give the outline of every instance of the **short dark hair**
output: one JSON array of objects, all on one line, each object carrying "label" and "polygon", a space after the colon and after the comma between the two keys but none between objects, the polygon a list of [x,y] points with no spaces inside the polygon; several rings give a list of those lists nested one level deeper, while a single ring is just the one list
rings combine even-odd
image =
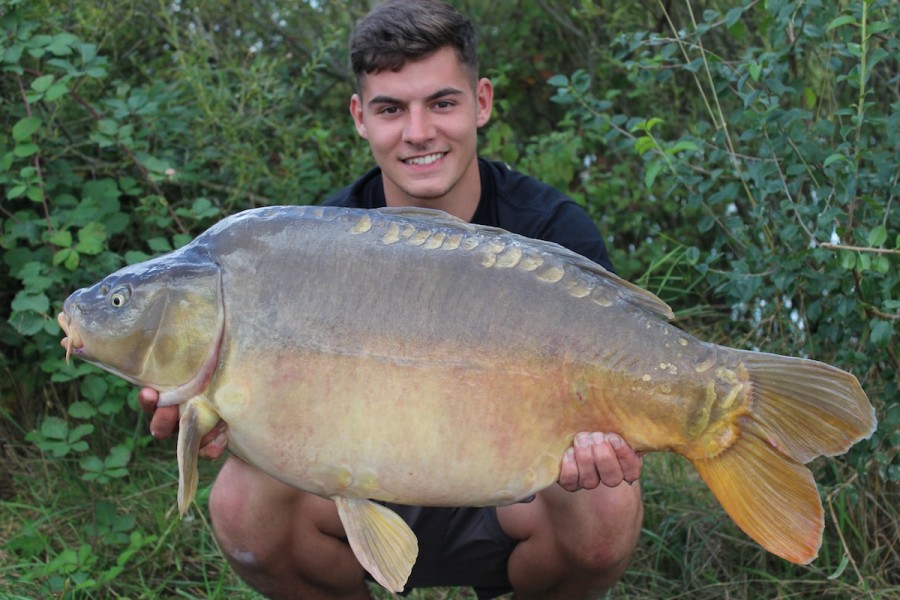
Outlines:
[{"label": "short dark hair", "polygon": [[475,30],[470,20],[448,4],[435,0],[388,0],[373,9],[358,22],[350,38],[350,54],[351,64],[359,89],[365,75],[386,70],[398,71],[408,62],[424,58],[446,46],[451,46],[456,50],[459,61],[470,71],[473,87],[477,81],[478,71]]}]

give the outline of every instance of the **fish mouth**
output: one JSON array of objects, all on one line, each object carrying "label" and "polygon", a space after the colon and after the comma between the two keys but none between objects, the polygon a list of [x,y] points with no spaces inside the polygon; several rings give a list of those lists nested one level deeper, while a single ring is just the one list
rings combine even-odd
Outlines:
[{"label": "fish mouth", "polygon": [[60,342],[62,347],[66,349],[66,364],[69,365],[70,358],[73,353],[77,355],[84,345],[83,340],[72,322],[71,318],[64,312],[60,312],[56,318],[65,336]]}]

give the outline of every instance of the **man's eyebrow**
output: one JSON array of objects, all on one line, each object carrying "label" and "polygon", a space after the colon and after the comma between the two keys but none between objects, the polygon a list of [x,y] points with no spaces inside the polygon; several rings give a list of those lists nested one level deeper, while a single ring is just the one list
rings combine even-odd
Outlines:
[{"label": "man's eyebrow", "polygon": [[443,97],[463,94],[463,91],[453,87],[447,87],[439,90],[433,93],[425,99],[429,101],[433,101]]},{"label": "man's eyebrow", "polygon": [[[458,95],[462,94],[464,92],[454,87],[446,87],[435,92],[426,97],[426,101],[433,101],[443,97]],[[369,105],[388,104],[404,104],[404,102],[396,98],[385,95],[378,95],[370,99],[367,104]]]}]

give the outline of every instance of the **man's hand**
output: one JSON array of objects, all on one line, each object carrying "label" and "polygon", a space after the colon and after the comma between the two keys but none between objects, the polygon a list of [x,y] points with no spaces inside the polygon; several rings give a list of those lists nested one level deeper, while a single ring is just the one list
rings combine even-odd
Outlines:
[{"label": "man's hand", "polygon": [[[138,397],[139,403],[143,411],[147,414],[152,415],[150,426],[151,435],[159,439],[164,439],[172,435],[179,423],[179,406],[157,407],[159,395],[155,389],[145,387],[140,390]],[[201,439],[200,456],[212,460],[217,458],[223,454],[227,446],[226,425],[221,419],[214,428]]]},{"label": "man's hand", "polygon": [[637,453],[619,436],[613,433],[581,432],[575,436],[572,447],[568,448],[564,455],[558,480],[559,485],[565,489],[573,492],[582,489],[593,489],[602,484],[609,487],[616,487],[624,481],[630,485],[639,478],[642,467],[642,457]]}]

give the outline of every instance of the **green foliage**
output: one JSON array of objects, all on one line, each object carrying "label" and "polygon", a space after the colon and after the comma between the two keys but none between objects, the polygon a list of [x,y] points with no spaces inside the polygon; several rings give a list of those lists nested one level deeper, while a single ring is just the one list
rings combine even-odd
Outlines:
[{"label": "green foliage", "polygon": [[[614,597],[876,596],[897,591],[900,418],[897,330],[900,325],[900,121],[898,4],[889,0],[764,0],[633,3],[585,0],[578,2],[457,2],[480,25],[482,69],[494,82],[497,97],[491,124],[481,132],[481,151],[564,189],[588,210],[605,232],[619,273],[660,295],[675,308],[679,323],[700,336],[734,346],[813,357],[855,372],[878,408],[880,428],[846,456],[813,464],[825,498],[828,530],[821,558],[809,568],[790,567],[745,542],[683,465],[667,460],[649,461],[644,481],[647,515],[645,535],[633,565]],[[181,246],[216,220],[239,209],[271,203],[315,203],[372,165],[345,108],[353,88],[345,48],[350,26],[370,5],[362,0],[311,2],[248,0],[162,3],[146,0],[109,3],[0,0],[0,413],[0,438],[14,441],[18,497],[3,504],[0,594],[66,598],[252,595],[223,568],[206,522],[171,519],[175,452],[149,438],[131,386],[79,361],[66,366],[55,317],[65,296],[120,267]],[[467,596],[454,589],[413,598]]]},{"label": "green foliage", "polygon": [[[670,301],[685,326],[731,345],[820,359],[855,372],[879,411],[880,427],[870,440],[860,443],[847,456],[813,465],[831,500],[864,497],[874,514],[866,515],[845,503],[843,519],[830,504],[832,521],[838,529],[868,521],[897,522],[896,511],[876,508],[895,505],[898,470],[898,324],[900,320],[900,216],[898,170],[900,160],[900,101],[896,79],[900,49],[895,33],[900,22],[897,3],[874,1],[835,3],[774,1],[732,7],[715,3],[699,15],[693,4],[660,3],[659,31],[621,32],[602,66],[553,77],[547,82],[557,90],[552,100],[567,109],[561,125],[572,139],[592,139],[592,154],[577,156],[569,190],[582,196],[613,239],[614,260],[622,272]],[[897,565],[897,551],[881,546],[877,532],[863,528],[849,537],[829,535],[818,564],[837,577],[855,557],[856,590],[834,593],[860,595],[869,590],[866,575],[883,563]],[[608,194],[612,183],[623,174],[632,182],[628,193]],[[624,79],[629,84],[612,88],[610,81]]]}]

